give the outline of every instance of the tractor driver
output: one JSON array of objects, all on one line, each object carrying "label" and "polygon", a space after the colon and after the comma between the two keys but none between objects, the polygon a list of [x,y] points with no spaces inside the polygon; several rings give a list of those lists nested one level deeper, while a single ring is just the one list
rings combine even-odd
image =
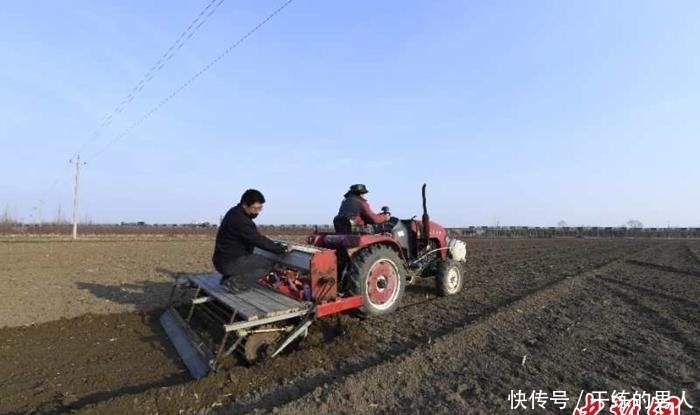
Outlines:
[{"label": "tractor driver", "polygon": [[287,252],[287,246],[275,242],[259,233],[255,224],[252,219],[256,218],[262,210],[265,199],[260,191],[253,189],[248,189],[242,195],[238,204],[227,211],[218,228],[212,260],[215,269],[222,274],[221,284],[234,291],[251,287],[255,282],[269,273],[274,265],[274,261],[258,255],[253,255],[253,249],[256,247],[279,254]]},{"label": "tractor driver", "polygon": [[353,184],[344,195],[344,199],[341,204],[338,213],[334,219],[335,224],[338,218],[342,218],[349,219],[352,225],[363,227],[367,224],[382,224],[388,221],[391,217],[389,213],[376,213],[372,210],[364,196],[368,191],[364,184]]}]

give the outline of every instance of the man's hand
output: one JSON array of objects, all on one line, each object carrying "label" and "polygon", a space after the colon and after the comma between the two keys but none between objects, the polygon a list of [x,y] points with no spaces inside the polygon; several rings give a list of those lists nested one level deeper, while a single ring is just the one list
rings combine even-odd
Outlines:
[{"label": "man's hand", "polygon": [[289,252],[289,246],[285,244],[281,243],[277,243],[277,248],[276,253],[281,254],[288,252]]}]

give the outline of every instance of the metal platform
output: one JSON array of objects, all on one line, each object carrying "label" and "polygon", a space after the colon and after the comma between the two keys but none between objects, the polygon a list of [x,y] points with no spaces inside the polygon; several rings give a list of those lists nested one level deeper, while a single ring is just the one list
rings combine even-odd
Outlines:
[{"label": "metal platform", "polygon": [[213,273],[187,277],[188,280],[203,291],[204,296],[196,297],[194,301],[201,303],[215,299],[229,308],[236,311],[239,320],[250,321],[284,315],[308,309],[310,305],[292,298],[266,287],[253,287],[233,293],[227,290],[227,288],[220,285],[221,274]]},{"label": "metal platform", "polygon": [[[195,379],[203,376],[218,365],[219,360],[229,355],[246,343],[247,338],[257,332],[268,332],[278,330],[283,336],[282,343],[274,352],[273,356],[279,353],[295,338],[305,333],[314,314],[314,305],[310,302],[303,302],[290,297],[265,286],[254,286],[233,292],[220,284],[221,274],[211,273],[190,275],[179,279],[175,287],[187,288],[190,292],[189,296],[189,311],[181,316],[172,306],[160,317],[161,324],[189,371]],[[190,328],[189,323],[196,309],[201,317],[207,317],[209,323],[223,331],[223,339],[217,344],[206,344],[201,337]],[[276,329],[260,329],[269,324],[275,324]]]}]

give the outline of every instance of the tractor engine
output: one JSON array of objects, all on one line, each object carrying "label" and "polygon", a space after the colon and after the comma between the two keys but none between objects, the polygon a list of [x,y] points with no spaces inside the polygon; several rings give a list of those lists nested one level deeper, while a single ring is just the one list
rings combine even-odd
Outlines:
[{"label": "tractor engine", "polygon": [[419,260],[420,262],[420,272],[423,277],[434,273],[440,257],[438,248],[437,243],[434,239],[430,239],[427,246],[424,249],[424,255],[423,253]]}]

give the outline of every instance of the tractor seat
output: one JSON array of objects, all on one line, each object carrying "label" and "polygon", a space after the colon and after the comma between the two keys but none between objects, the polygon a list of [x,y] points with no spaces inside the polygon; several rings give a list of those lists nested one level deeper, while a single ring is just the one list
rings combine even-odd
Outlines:
[{"label": "tractor seat", "polygon": [[334,229],[336,233],[345,234],[352,233],[353,227],[353,223],[349,218],[342,216],[336,216],[333,220]]},{"label": "tractor seat", "polygon": [[342,216],[337,216],[333,218],[333,222],[335,233],[342,234],[354,234],[369,233],[361,226],[357,225],[350,219],[346,217]]}]

